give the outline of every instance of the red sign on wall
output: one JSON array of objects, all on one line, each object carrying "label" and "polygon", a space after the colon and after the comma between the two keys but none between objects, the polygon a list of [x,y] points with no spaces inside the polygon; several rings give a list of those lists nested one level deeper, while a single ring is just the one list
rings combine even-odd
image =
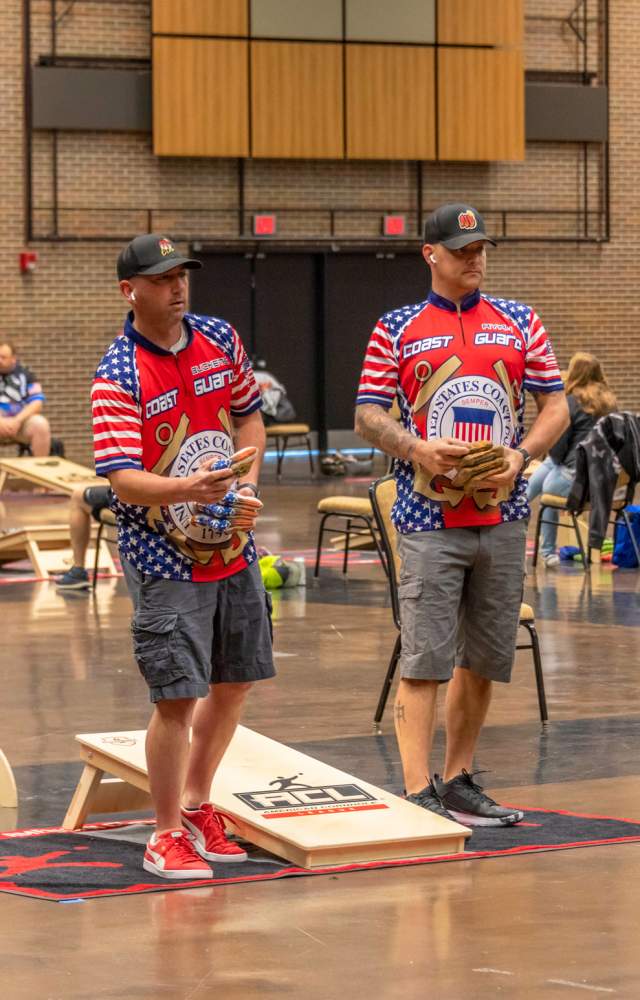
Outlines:
[{"label": "red sign on wall", "polygon": [[383,236],[405,236],[407,231],[406,226],[406,218],[404,215],[392,214],[383,216]]},{"label": "red sign on wall", "polygon": [[253,217],[253,236],[272,236],[276,234],[276,214],[255,214]]}]

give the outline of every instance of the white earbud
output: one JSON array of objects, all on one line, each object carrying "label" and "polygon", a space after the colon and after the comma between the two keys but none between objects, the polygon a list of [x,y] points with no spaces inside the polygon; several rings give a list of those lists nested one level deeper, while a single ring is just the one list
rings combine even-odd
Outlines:
[{"label": "white earbud", "polygon": [[431,254],[429,258],[430,261],[435,264],[437,263],[437,261],[434,254]]},{"label": "white earbud", "polygon": [[129,296],[129,301],[133,303],[135,303],[136,299],[135,290],[132,290],[131,294]]}]

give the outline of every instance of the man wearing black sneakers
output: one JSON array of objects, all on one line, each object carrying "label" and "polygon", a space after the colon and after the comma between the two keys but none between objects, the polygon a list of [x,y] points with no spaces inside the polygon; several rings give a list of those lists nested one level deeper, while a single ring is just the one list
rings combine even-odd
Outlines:
[{"label": "man wearing black sneakers", "polygon": [[[523,473],[530,460],[548,450],[568,425],[568,410],[555,357],[541,321],[529,305],[479,294],[486,268],[486,247],[491,243],[479,212],[465,204],[442,205],[427,220],[422,254],[431,271],[432,289],[426,301],[394,310],[379,319],[368,344],[357,398],[356,429],[364,439],[393,457],[398,498],[391,512],[400,551],[401,675],[395,707],[395,722],[408,800],[466,825],[501,826],[519,822],[522,812],[500,806],[485,793],[471,774],[474,750],[489,707],[492,683],[510,681],[522,596],[528,508]],[[447,681],[446,716],[447,749],[443,776],[433,775],[429,764],[438,686]],[[524,390],[531,392],[539,414],[526,434],[524,426]],[[402,420],[394,421],[387,412],[397,400]]]}]

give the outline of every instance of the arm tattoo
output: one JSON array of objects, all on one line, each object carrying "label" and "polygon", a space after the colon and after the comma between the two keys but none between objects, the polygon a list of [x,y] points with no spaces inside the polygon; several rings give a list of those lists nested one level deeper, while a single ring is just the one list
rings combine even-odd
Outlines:
[{"label": "arm tattoo", "polygon": [[356,409],[356,416],[355,429],[360,436],[380,450],[396,458],[400,458],[406,461],[410,460],[416,446],[418,439],[403,428],[397,421],[390,417],[384,408],[375,404],[360,404]]},{"label": "arm tattoo", "polygon": [[405,707],[403,704],[396,704],[394,710],[394,715],[396,722],[406,722]]}]

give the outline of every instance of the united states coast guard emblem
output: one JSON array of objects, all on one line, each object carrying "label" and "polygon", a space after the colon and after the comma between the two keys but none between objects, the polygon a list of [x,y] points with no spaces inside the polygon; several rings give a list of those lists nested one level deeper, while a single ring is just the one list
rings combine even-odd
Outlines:
[{"label": "united states coast guard emblem", "polygon": [[[185,477],[193,474],[207,459],[228,459],[233,453],[233,444],[231,438],[223,431],[204,431],[190,436],[184,441],[170,471],[170,476]],[[162,508],[163,517],[167,523],[168,534],[178,532],[182,534],[199,549],[224,547],[231,539],[232,533],[218,534],[208,528],[193,524],[190,519],[197,512],[195,503],[181,502]]]},{"label": "united states coast guard emblem", "polygon": [[509,447],[514,436],[514,419],[509,398],[503,386],[492,379],[484,376],[462,376],[448,381],[435,393],[430,402],[426,423],[426,438],[452,437],[469,443],[486,440]]}]

